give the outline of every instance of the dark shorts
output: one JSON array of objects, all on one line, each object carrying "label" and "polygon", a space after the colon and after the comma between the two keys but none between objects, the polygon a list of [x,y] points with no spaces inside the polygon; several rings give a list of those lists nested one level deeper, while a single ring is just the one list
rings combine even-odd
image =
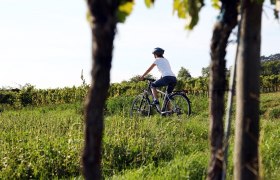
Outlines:
[{"label": "dark shorts", "polygon": [[175,86],[177,82],[176,77],[172,76],[167,76],[163,77],[156,81],[151,84],[151,86],[156,88],[157,87],[167,86],[167,92],[170,93],[172,92],[175,87]]}]

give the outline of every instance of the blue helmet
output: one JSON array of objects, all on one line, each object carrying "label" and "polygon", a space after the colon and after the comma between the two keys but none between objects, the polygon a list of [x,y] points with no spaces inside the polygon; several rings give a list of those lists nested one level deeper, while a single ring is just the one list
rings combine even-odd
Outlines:
[{"label": "blue helmet", "polygon": [[151,53],[153,54],[157,54],[155,55],[162,56],[164,54],[164,50],[162,48],[156,47],[158,48],[155,48],[153,52]]}]

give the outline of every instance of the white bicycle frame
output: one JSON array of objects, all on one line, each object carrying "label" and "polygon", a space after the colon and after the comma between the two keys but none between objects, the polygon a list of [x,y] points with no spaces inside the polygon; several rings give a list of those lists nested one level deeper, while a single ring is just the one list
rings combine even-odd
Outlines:
[{"label": "white bicycle frame", "polygon": [[[166,91],[164,92],[156,88],[157,92],[161,93],[160,94],[164,95],[161,109],[160,106],[161,105],[156,105],[156,107],[157,111],[163,115],[164,114],[168,113],[172,113],[172,109],[171,111],[166,110],[164,111],[163,112],[165,105],[166,107],[167,99],[169,99],[169,95],[168,97],[169,94],[167,92],[167,88],[166,86]],[[151,93],[152,98],[154,99],[153,93]],[[150,86],[150,90],[152,90],[151,88]]]}]

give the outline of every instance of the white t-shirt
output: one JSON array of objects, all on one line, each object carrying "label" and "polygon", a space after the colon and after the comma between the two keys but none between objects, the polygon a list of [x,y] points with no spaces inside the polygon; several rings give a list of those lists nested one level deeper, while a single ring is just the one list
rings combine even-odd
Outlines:
[{"label": "white t-shirt", "polygon": [[157,67],[160,72],[162,77],[167,76],[172,76],[176,77],[174,73],[172,72],[171,67],[168,60],[164,58],[156,58],[156,60],[154,62],[155,65],[157,65]]}]

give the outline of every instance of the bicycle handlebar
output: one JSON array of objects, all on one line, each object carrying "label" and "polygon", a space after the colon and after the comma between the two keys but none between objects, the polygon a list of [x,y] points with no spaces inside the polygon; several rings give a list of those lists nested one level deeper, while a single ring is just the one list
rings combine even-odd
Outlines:
[{"label": "bicycle handlebar", "polygon": [[147,80],[151,82],[157,81],[155,79],[151,78],[144,78],[144,80]]}]

